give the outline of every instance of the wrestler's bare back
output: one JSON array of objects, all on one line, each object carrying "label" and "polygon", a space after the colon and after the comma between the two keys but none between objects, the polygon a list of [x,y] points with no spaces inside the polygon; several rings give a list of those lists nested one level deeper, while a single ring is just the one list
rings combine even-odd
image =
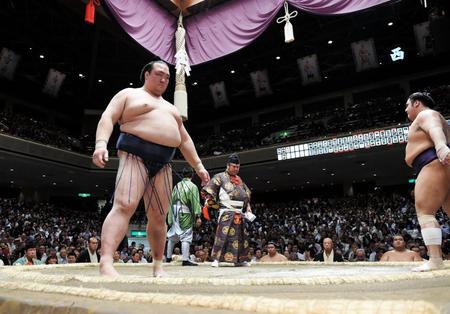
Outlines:
[{"label": "wrestler's bare back", "polygon": [[[417,156],[424,151],[429,148],[435,146],[429,135],[420,128],[418,119],[415,119],[411,124],[409,128],[408,137],[408,142],[406,146],[405,155],[405,160],[408,165],[412,167],[412,163]],[[443,116],[438,113],[434,110],[435,113],[439,114],[441,123],[447,139],[448,144],[450,137],[450,128],[447,123]]]},{"label": "wrestler's bare back", "polygon": [[134,135],[142,139],[158,144],[171,147],[178,147],[181,143],[180,127],[182,123],[182,120],[177,109],[172,105],[161,97],[158,98],[150,94],[142,88],[129,88],[125,90],[126,95],[124,107],[122,114],[119,121],[121,131]]}]

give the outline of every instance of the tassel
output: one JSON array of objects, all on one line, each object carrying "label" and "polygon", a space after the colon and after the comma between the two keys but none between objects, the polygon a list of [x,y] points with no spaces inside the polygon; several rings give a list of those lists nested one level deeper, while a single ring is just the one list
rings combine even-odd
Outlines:
[{"label": "tassel", "polygon": [[86,3],[85,18],[85,22],[89,24],[94,24],[95,16],[95,7],[100,5],[100,0],[89,0],[87,4]]},{"label": "tassel", "polygon": [[204,218],[208,221],[212,220],[211,219],[209,213],[208,206],[204,205],[206,206],[202,207],[202,213]]},{"label": "tassel", "polygon": [[290,24],[290,19],[296,17],[298,13],[299,12],[295,11],[289,12],[288,8],[288,4],[286,0],[284,3],[285,15],[281,17],[280,17],[275,21],[279,24],[283,23],[284,22],[286,23],[284,29],[285,39],[285,43],[289,43],[294,41],[294,36],[293,27],[291,23]]}]

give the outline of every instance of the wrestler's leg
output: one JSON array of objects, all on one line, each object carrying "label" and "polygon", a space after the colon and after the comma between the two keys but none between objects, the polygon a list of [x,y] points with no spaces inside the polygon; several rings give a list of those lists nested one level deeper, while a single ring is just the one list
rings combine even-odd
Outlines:
[{"label": "wrestler's leg", "polygon": [[415,190],[415,203],[416,211],[422,231],[422,237],[428,249],[430,260],[419,267],[412,270],[417,271],[427,271],[442,268],[442,251],[439,242],[442,235],[440,227],[434,217],[438,209],[443,205],[448,193],[449,182],[449,178],[448,174],[437,159],[424,167],[417,178]]},{"label": "wrestler's leg", "polygon": [[450,167],[448,166],[446,166],[447,178],[447,194],[444,202],[442,205],[442,207],[445,213],[450,217]]},{"label": "wrestler's leg", "polygon": [[165,274],[162,268],[162,262],[166,238],[166,233],[167,229],[166,224],[166,218],[169,206],[170,206],[170,199],[172,188],[172,170],[170,165],[166,165],[151,179],[144,197],[145,204],[147,211],[148,224],[147,225],[147,236],[151,247],[153,260],[153,274],[155,277],[164,276]]},{"label": "wrestler's leg", "polygon": [[144,190],[145,184],[138,175],[140,167],[145,172],[145,168],[137,157],[127,153],[119,151],[119,157],[120,159],[118,172],[116,180],[116,186],[113,206],[106,218],[103,224],[101,236],[101,250],[100,271],[101,275],[110,276],[118,276],[117,272],[113,267],[113,254],[124,237],[128,229],[129,221],[136,209],[142,196]]}]

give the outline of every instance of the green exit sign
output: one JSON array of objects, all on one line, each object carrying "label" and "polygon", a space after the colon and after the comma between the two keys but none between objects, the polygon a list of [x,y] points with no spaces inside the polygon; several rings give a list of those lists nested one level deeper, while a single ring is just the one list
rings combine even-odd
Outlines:
[{"label": "green exit sign", "polygon": [[408,183],[412,184],[416,182],[416,179],[410,179],[409,178]]},{"label": "green exit sign", "polygon": [[91,194],[89,193],[78,193],[78,196],[83,198],[87,198],[91,196]]},{"label": "green exit sign", "polygon": [[146,231],[132,230],[130,233],[131,237],[138,237],[136,238],[143,237],[147,237],[147,233]]}]

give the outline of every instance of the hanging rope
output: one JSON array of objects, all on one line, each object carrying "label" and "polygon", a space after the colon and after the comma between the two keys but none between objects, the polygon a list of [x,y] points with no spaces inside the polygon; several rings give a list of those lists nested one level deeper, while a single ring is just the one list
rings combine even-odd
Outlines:
[{"label": "hanging rope", "polygon": [[176,48],[176,52],[175,56],[176,62],[175,69],[176,67],[176,82],[174,98],[174,104],[177,108],[182,116],[183,120],[187,120],[187,95],[185,81],[185,74],[190,77],[190,67],[188,57],[185,46],[185,36],[186,32],[183,26],[183,22],[182,13],[180,13],[178,21],[178,26],[177,30],[175,34]]},{"label": "hanging rope", "polygon": [[293,27],[290,21],[291,18],[295,18],[298,14],[298,12],[296,11],[289,12],[288,8],[288,4],[286,0],[284,3],[285,15],[281,17],[277,18],[276,22],[279,24],[286,22],[284,29],[285,37],[285,42],[288,43],[293,42],[294,40]]},{"label": "hanging rope", "polygon": [[185,36],[186,32],[183,26],[183,20],[181,12],[178,21],[178,26],[177,30],[175,34],[176,40],[176,52],[175,56],[176,62],[176,68],[177,74],[184,70],[187,76],[190,76],[190,72],[191,68],[190,67],[187,53],[185,47]]}]

